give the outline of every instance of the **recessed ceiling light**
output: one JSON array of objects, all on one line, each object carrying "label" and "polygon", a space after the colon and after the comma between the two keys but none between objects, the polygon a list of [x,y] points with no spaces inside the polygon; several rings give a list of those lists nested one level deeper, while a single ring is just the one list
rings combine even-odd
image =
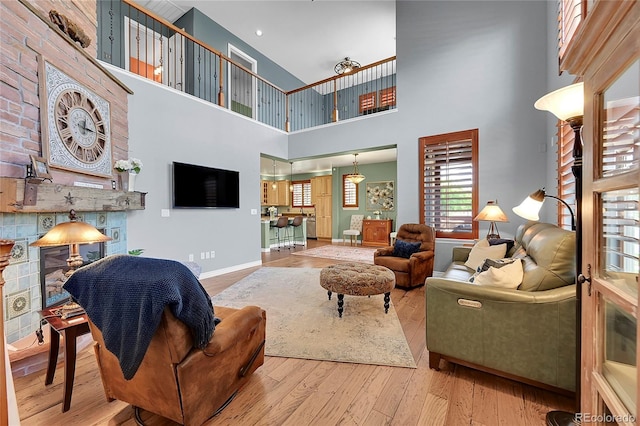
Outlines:
[{"label": "recessed ceiling light", "polygon": [[263,32],[261,31],[263,30],[257,29],[255,33],[256,33],[257,36],[262,36]]}]

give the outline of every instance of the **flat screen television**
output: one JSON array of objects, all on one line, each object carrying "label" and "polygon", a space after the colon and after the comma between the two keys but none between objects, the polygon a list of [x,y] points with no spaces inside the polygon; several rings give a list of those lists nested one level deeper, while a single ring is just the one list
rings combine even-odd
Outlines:
[{"label": "flat screen television", "polygon": [[173,208],[239,208],[239,172],[177,162],[173,162]]}]

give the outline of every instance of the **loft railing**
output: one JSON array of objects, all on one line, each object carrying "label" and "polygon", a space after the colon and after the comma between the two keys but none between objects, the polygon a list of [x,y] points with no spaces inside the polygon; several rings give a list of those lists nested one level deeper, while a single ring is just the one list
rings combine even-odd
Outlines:
[{"label": "loft railing", "polygon": [[251,71],[251,64],[240,58],[230,58],[171,23],[128,0],[98,2],[98,59],[175,89],[231,110],[281,130],[294,131],[396,108],[395,73],[396,62],[394,57],[363,67],[349,74],[331,77],[320,82],[287,92]]},{"label": "loft railing", "polygon": [[288,92],[288,107],[290,127],[290,131],[300,130],[320,125],[396,108],[396,60],[395,56],[360,68],[348,74],[331,77],[316,83],[297,89]]}]

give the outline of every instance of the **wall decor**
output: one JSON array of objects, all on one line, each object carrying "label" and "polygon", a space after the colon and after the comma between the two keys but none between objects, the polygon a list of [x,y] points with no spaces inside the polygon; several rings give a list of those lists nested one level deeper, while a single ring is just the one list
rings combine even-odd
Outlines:
[{"label": "wall decor", "polygon": [[394,202],[394,181],[382,181],[378,182],[366,182],[366,211],[393,211],[395,207]]},{"label": "wall decor", "polygon": [[43,179],[47,179],[51,180],[52,178],[51,173],[50,175],[49,167],[45,158],[32,155],[29,157],[31,158],[32,174],[37,178]]},{"label": "wall decor", "polygon": [[43,234],[47,232],[56,225],[55,218],[55,214],[48,213],[46,214],[37,214],[38,228],[38,232]]},{"label": "wall decor", "polygon": [[46,61],[39,57],[41,111],[43,151],[50,167],[103,177],[112,177],[112,158],[110,112],[110,105],[107,101]]},{"label": "wall decor", "polygon": [[28,244],[27,240],[16,240],[14,245],[11,251],[9,260],[10,264],[14,264],[26,262],[28,259]]},{"label": "wall decor", "polygon": [[31,308],[31,299],[30,290],[29,289],[16,293],[7,296],[6,317],[7,321],[16,317],[30,312]]}]

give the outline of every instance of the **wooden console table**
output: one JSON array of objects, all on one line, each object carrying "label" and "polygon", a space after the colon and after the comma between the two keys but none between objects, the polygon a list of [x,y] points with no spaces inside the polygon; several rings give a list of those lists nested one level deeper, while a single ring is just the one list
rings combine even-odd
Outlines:
[{"label": "wooden console table", "polygon": [[392,219],[365,219],[363,223],[362,246],[384,247],[391,245],[389,240],[392,229]]},{"label": "wooden console table", "polygon": [[76,338],[90,332],[88,321],[86,314],[80,315],[64,320],[53,313],[51,309],[45,309],[39,312],[43,318],[51,326],[51,331],[50,336],[51,340],[48,365],[46,374],[45,385],[50,385],[53,381],[55,373],[59,349],[60,336],[62,333],[64,340],[64,380],[63,401],[62,412],[69,411],[75,372],[76,356]]}]

